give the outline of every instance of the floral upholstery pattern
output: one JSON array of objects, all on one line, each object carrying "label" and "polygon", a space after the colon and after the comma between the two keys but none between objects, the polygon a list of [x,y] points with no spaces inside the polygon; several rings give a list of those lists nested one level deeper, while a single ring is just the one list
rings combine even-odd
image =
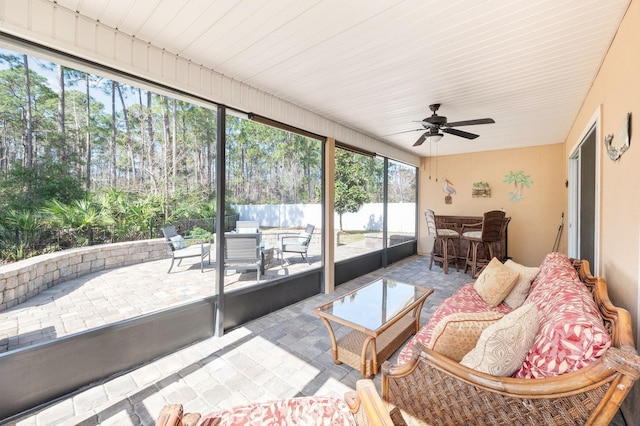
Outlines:
[{"label": "floral upholstery pattern", "polygon": [[356,426],[353,415],[345,401],[339,398],[327,397],[299,397],[294,398],[278,400],[261,403],[254,403],[229,409],[224,409],[204,415],[199,426],[279,426],[283,425],[292,426],[317,425]]},{"label": "floral upholstery pattern", "polygon": [[[566,255],[559,253],[550,253],[545,259],[532,283],[525,303],[533,303],[536,307],[538,315],[539,329],[521,367],[512,376],[518,378],[533,378],[552,377],[577,370],[597,360],[611,345],[611,338],[607,331],[600,313],[589,291],[580,280],[577,272]],[[461,312],[465,313],[495,311],[506,315],[514,310],[504,302],[491,308],[474,289],[474,283],[467,283],[437,307],[430,319],[402,349],[398,356],[397,364],[404,364],[411,358],[414,344],[419,341],[426,347],[430,347],[435,327],[448,315]]]},{"label": "floral upholstery pattern", "polygon": [[513,376],[519,378],[530,378],[551,377],[577,370],[598,359],[611,345],[611,339],[604,325],[598,309],[589,291],[580,281],[576,271],[567,257],[560,253],[550,253],[544,260],[539,273],[532,285],[527,301],[535,304],[538,310],[540,328],[531,348],[521,367]]},{"label": "floral upholstery pattern", "polygon": [[440,304],[431,316],[427,325],[421,327],[414,337],[405,345],[399,354],[397,364],[404,364],[411,358],[414,344],[419,342],[428,347],[434,329],[439,322],[444,318],[454,313],[468,313],[493,311],[507,314],[513,310],[510,307],[503,303],[491,308],[478,293],[474,289],[474,283],[470,282],[465,284],[452,295]]}]

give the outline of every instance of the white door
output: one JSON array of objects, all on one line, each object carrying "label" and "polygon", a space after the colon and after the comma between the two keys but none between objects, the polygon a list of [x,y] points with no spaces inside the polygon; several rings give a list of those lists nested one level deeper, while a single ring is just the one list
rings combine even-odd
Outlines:
[{"label": "white door", "polygon": [[569,215],[568,256],[588,260],[592,274],[598,274],[598,267],[599,255],[598,251],[599,239],[598,227],[599,221],[599,169],[600,157],[597,142],[599,138],[598,124],[599,111],[570,155],[569,164]]}]

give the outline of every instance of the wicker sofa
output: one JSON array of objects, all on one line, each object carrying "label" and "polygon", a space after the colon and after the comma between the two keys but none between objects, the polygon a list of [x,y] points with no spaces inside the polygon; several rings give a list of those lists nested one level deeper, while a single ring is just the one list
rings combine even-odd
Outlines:
[{"label": "wicker sofa", "polygon": [[[604,279],[591,277],[587,261],[572,260],[558,253],[552,253],[545,258],[524,298],[522,307],[535,306],[537,313],[537,330],[521,364],[511,376],[499,376],[468,367],[467,354],[458,359],[465,348],[445,355],[436,350],[444,327],[439,323],[452,316],[479,315],[494,324],[516,310],[502,302],[494,306],[483,306],[484,300],[475,293],[473,283],[466,284],[436,309],[430,320],[399,353],[397,366],[385,361],[382,367],[382,398],[390,404],[389,409],[395,424],[463,425],[478,424],[508,425],[535,424],[605,425],[609,423],[640,374],[640,357],[635,350],[629,313],[611,304]],[[579,305],[577,310],[571,307],[571,303]],[[597,320],[588,317],[595,312]]]}]

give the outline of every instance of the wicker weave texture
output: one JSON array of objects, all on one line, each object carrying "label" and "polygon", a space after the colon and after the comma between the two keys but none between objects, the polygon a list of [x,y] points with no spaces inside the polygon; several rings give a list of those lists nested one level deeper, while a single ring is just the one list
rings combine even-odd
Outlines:
[{"label": "wicker weave texture", "polygon": [[[367,350],[365,362],[365,371],[363,375],[369,377],[375,373],[374,370],[394,353],[415,331],[415,318],[409,314],[402,318],[376,338],[377,360],[378,366],[374,366],[371,345]],[[341,338],[337,340],[338,354],[338,360],[356,369],[360,370],[362,361],[361,354],[367,335],[357,330],[353,330]]]},{"label": "wicker weave texture", "polygon": [[489,392],[466,383],[442,372],[421,361],[415,372],[402,378],[389,378],[389,400],[401,411],[405,422],[409,425],[541,425],[584,425],[592,412],[605,395],[608,384],[587,392],[563,398],[522,399]]}]

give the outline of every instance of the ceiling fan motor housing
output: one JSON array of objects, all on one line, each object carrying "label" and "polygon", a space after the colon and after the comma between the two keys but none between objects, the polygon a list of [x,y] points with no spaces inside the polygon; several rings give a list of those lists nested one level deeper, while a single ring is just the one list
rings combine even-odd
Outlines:
[{"label": "ceiling fan motor housing", "polygon": [[[454,127],[496,123],[493,119],[488,118],[451,122],[452,123],[447,122],[447,117],[438,115],[437,112],[441,104],[431,104],[429,107],[433,114],[419,122],[426,131],[414,144],[413,146],[418,146],[425,142],[428,137],[437,137],[437,141],[444,136],[441,132],[454,135],[460,137],[471,140],[479,137],[479,135],[454,128]],[[429,139],[430,143],[433,139]]]},{"label": "ceiling fan motor housing", "polygon": [[447,124],[447,117],[443,116],[439,116],[434,114],[434,115],[427,117],[423,120],[423,125],[425,128],[432,127],[432,126],[439,127]]},{"label": "ceiling fan motor housing", "polygon": [[432,115],[424,119],[423,120],[422,124],[425,129],[427,129],[435,127],[436,132],[441,126],[446,125],[447,121],[447,117],[437,115],[437,111],[441,104],[438,103],[429,105],[429,109],[434,113]]}]

